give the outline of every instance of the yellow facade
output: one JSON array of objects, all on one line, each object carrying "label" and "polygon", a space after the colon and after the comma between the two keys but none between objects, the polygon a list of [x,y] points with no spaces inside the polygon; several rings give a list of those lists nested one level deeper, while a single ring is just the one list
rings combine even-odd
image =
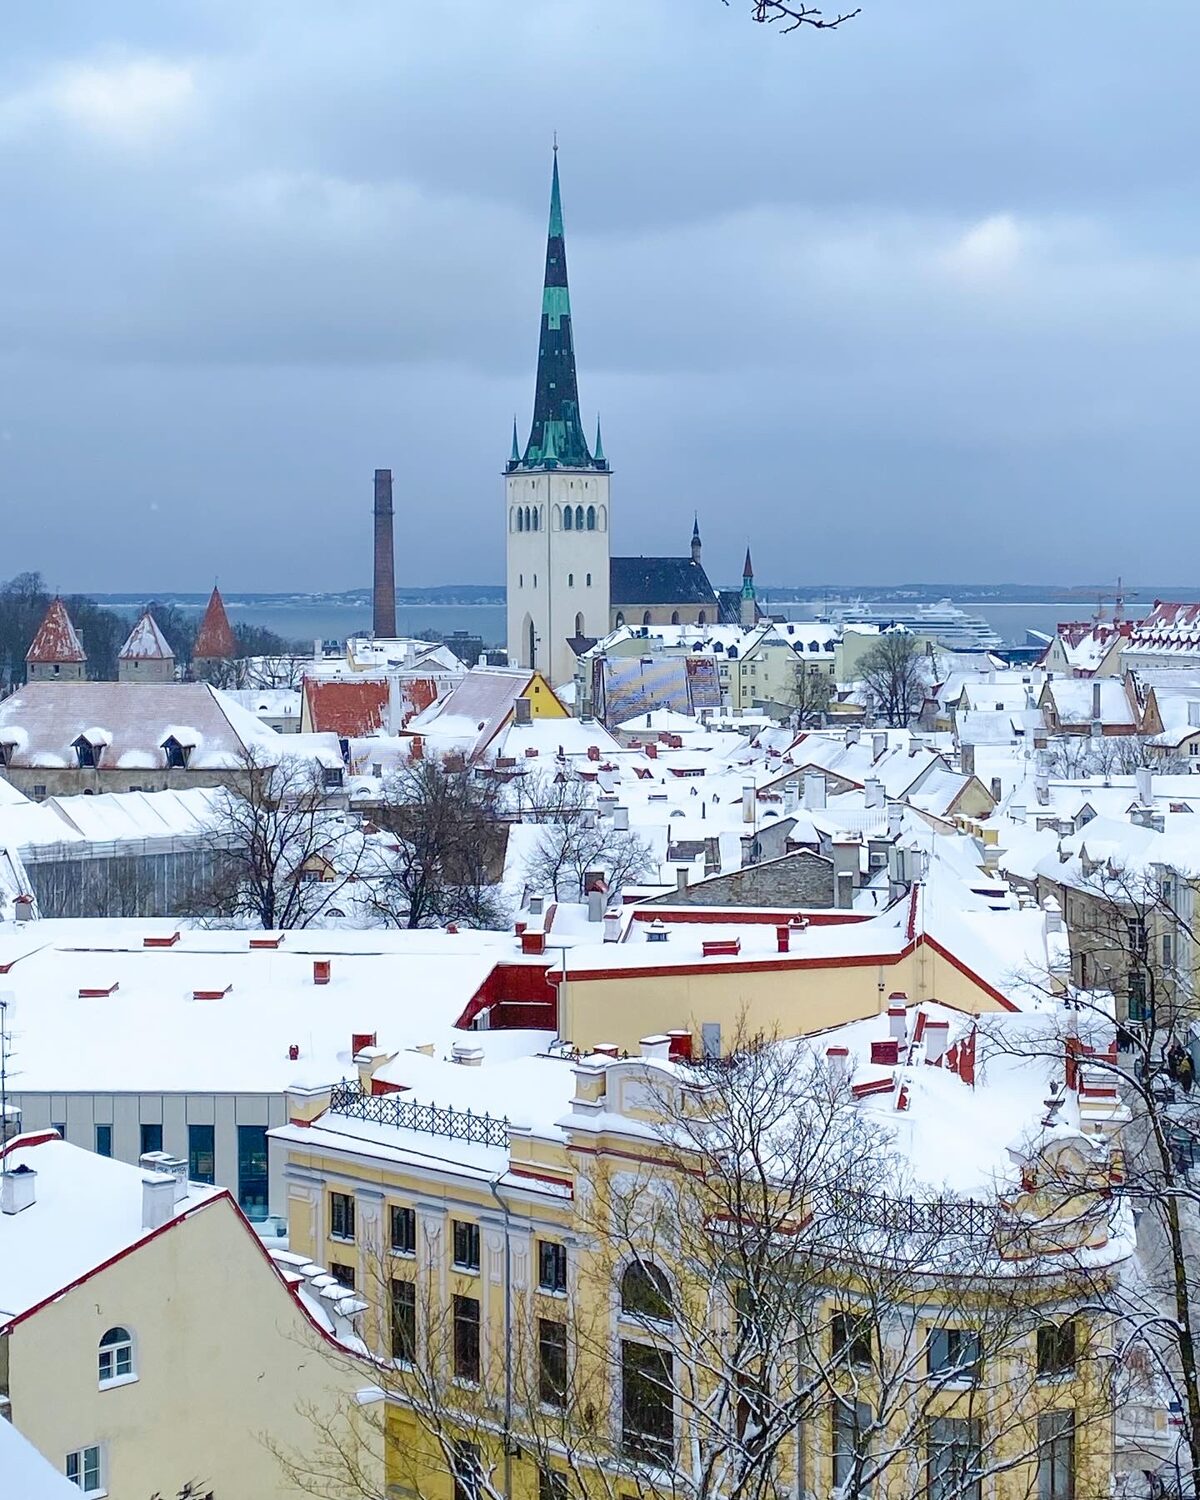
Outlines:
[{"label": "yellow facade", "polygon": [[[154,1494],[174,1496],[190,1480],[221,1497],[253,1496],[257,1500],[287,1500],[297,1492],[263,1437],[285,1448],[306,1446],[311,1428],[305,1409],[311,1407],[337,1421],[353,1393],[370,1384],[370,1372],[324,1344],[276,1274],[233,1203],[222,1196],[182,1219],[15,1325],[5,1337],[12,1422],[61,1473],[66,1454],[97,1443],[102,1449],[108,1500],[146,1500]],[[102,1389],[97,1380],[98,1341],[115,1325],[132,1332],[135,1380]]]},{"label": "yellow facade", "polygon": [[935,944],[922,937],[898,954],[800,963],[701,961],[681,962],[678,971],[630,968],[569,972],[559,982],[559,1033],[584,1052],[607,1042],[634,1053],[642,1036],[687,1027],[698,1050],[704,1025],[719,1025],[725,1049],[739,1036],[766,1034],[797,1037],[885,1012],[889,994],[902,991],[912,1006],[932,999],[965,1012],[996,1012],[1006,1008],[989,986],[956,964]]},{"label": "yellow facade", "polygon": [[[433,1135],[415,1146],[410,1131],[394,1154],[370,1134],[359,1149],[349,1133],[340,1147],[315,1119],[310,1144],[301,1129],[285,1132],[292,1248],[353,1271],[358,1289],[376,1307],[371,1334],[382,1354],[388,1347],[388,1301],[397,1280],[414,1287],[417,1374],[399,1364],[387,1387],[387,1478],[394,1494],[454,1500],[450,1454],[456,1442],[474,1443],[491,1484],[516,1500],[547,1500],[541,1469],[569,1470],[570,1494],[695,1493],[695,1484],[656,1466],[640,1487],[621,1451],[622,1376],[612,1351],[647,1342],[682,1361],[685,1339],[681,1323],[650,1331],[628,1322],[615,1292],[623,1263],[620,1234],[608,1240],[599,1228],[607,1183],[638,1177],[645,1192],[669,1169],[652,1127],[658,1111],[640,1061],[586,1062],[577,1065],[577,1091],[563,1142],[512,1129],[502,1162],[454,1164],[456,1146]],[[984,1493],[996,1500],[1024,1500],[1037,1492],[1038,1421],[1069,1413],[1074,1422],[1072,1467],[1077,1496],[1107,1493],[1113,1437],[1106,1387],[1083,1355],[1097,1329],[1076,1313],[1071,1325],[1080,1362],[1042,1379],[1038,1328],[1065,1315],[1076,1293],[1065,1260],[1016,1305],[1014,1282],[975,1286],[955,1310],[992,1331],[984,1380],[966,1387],[921,1388],[932,1336],[946,1327],[945,1295],[926,1279],[907,1302],[891,1287],[878,1367],[893,1380],[890,1396],[870,1372],[834,1381],[836,1388],[886,1414],[887,1435],[875,1441],[901,1449],[872,1492],[896,1500],[925,1492],[924,1433],[941,1417],[978,1421],[990,1476]],[[808,1415],[778,1451],[777,1477],[788,1488],[799,1478],[812,1494],[828,1494],[834,1485],[833,1396],[823,1389],[807,1403]],[[570,1410],[560,1414],[537,1399],[537,1347],[542,1319],[561,1323],[571,1344]],[[457,1298],[478,1307],[478,1381],[456,1378]],[[828,1276],[821,1318],[866,1296],[869,1279],[862,1271]],[[696,1326],[707,1326],[702,1279],[692,1286],[681,1263],[665,1260],[666,1272],[698,1306]],[[331,1235],[333,1192],[354,1198],[354,1238]],[[562,1290],[542,1290],[545,1245],[563,1246],[565,1273]],[[412,1250],[390,1252],[392,1210],[413,1214]],[[679,1407],[673,1421],[676,1464],[689,1466],[688,1419]],[[477,1268],[455,1263],[463,1243],[474,1247]],[[734,1313],[717,1309],[718,1326],[734,1329]]]}]

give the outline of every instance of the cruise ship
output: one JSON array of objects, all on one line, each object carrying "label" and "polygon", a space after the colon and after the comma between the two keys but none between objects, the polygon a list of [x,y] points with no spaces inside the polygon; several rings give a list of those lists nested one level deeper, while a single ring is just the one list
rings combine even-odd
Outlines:
[{"label": "cruise ship", "polygon": [[934,602],[873,601],[861,598],[847,600],[825,598],[792,605],[767,605],[768,612],[783,612],[836,625],[855,624],[870,624],[882,627],[898,623],[913,631],[931,635],[948,650],[972,652],[1002,650],[1005,644],[1002,638],[982,617],[969,614],[947,598]]}]

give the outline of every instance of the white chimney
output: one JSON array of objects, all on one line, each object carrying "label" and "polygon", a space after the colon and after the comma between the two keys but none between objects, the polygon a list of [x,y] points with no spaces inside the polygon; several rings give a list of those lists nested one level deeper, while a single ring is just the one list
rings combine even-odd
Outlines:
[{"label": "white chimney", "polygon": [[670,1037],[663,1033],[640,1039],[641,1056],[646,1059],[660,1061],[668,1061],[670,1054]]},{"label": "white chimney", "polygon": [[1026,805],[1023,803],[1011,803],[1008,809],[1009,817],[1016,823],[1024,824],[1026,816]]},{"label": "white chimney", "polygon": [[603,919],[606,899],[606,892],[599,889],[593,889],[588,892],[587,899],[589,923],[598,923]]},{"label": "white chimney", "polygon": [[542,916],[544,909],[544,898],[542,894],[531,894],[528,901],[527,909],[530,916]]},{"label": "white chimney", "polygon": [[23,1165],[11,1170],[4,1171],[0,1180],[0,1211],[7,1215],[14,1215],[34,1204],[36,1193],[36,1170]]},{"label": "white chimney", "polygon": [[754,823],[756,815],[756,789],[754,784],[747,784],[742,787],[742,818],[745,823]]},{"label": "white chimney", "polygon": [[903,804],[896,802],[892,802],[887,805],[888,827],[888,838],[896,838],[900,835],[903,819]]},{"label": "white chimney", "polygon": [[612,808],[612,821],[614,831],[629,831],[629,810],[627,806],[617,805]]},{"label": "white chimney", "polygon": [[143,1172],[172,1176],[175,1183],[175,1201],[179,1201],[187,1196],[188,1185],[187,1172],[187,1164],[183,1159],[175,1157],[164,1151],[143,1153],[139,1158],[139,1166]]},{"label": "white chimney", "polygon": [[806,810],[823,810],[826,806],[826,779],[823,773],[817,772],[810,772],[805,774],[803,804]]},{"label": "white chimney", "polygon": [[841,1046],[831,1046],[826,1048],[826,1061],[833,1081],[837,1084],[843,1084],[848,1080],[850,1069],[848,1048]]},{"label": "white chimney", "polygon": [[960,770],[963,775],[971,776],[975,775],[975,748],[973,744],[960,744]]},{"label": "white chimney", "polygon": [[1136,769],[1135,776],[1139,803],[1145,807],[1151,807],[1153,803],[1153,773],[1151,768],[1143,766]]},{"label": "white chimney", "polygon": [[1049,771],[1040,767],[1035,773],[1035,794],[1038,804],[1044,806],[1049,804]]},{"label": "white chimney", "polygon": [[1187,704],[1188,718],[1188,727],[1200,727],[1200,700],[1190,699]]},{"label": "white chimney", "polygon": [[484,1059],[484,1051],[482,1047],[459,1042],[452,1045],[452,1061],[457,1064],[474,1067],[482,1066]]},{"label": "white chimney", "polygon": [[619,908],[609,908],[604,915],[604,929],[603,938],[604,942],[619,942],[621,934],[622,915]]},{"label": "white chimney", "polygon": [[900,1043],[906,1042],[907,1037],[907,1012],[906,997],[901,994],[893,994],[889,999],[888,1012],[889,1036]]},{"label": "white chimney", "polygon": [[677,893],[685,893],[689,883],[689,867],[685,865],[676,866],[675,872]]},{"label": "white chimney", "polygon": [[872,760],[877,762],[886,752],[888,743],[888,735],[884,732],[877,732],[872,735]]},{"label": "white chimney", "polygon": [[926,1063],[933,1065],[941,1062],[946,1050],[949,1022],[945,1020],[927,1020],[924,1033]]},{"label": "white chimney", "polygon": [[173,1218],[175,1207],[175,1180],[173,1176],[157,1173],[143,1177],[142,1220],[143,1228],[147,1230],[158,1230]]},{"label": "white chimney", "polygon": [[1042,908],[1045,914],[1045,924],[1048,932],[1056,933],[1064,931],[1064,921],[1061,908],[1057,900],[1052,896],[1048,895],[1042,903]]},{"label": "white chimney", "polygon": [[848,746],[859,744],[861,735],[859,726],[849,726],[845,732],[844,743]]},{"label": "white chimney", "polygon": [[870,809],[882,807],[884,801],[884,790],[882,782],[876,778],[866,778],[864,782],[864,806]]}]

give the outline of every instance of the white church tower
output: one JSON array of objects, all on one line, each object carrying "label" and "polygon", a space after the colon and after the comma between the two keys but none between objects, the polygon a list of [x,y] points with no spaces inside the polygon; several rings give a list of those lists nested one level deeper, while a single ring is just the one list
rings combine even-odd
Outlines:
[{"label": "white church tower", "polygon": [[555,154],[552,184],[534,413],[529,437],[522,454],[514,422],[512,455],[506,468],[507,532],[507,645],[510,664],[539,669],[555,687],[574,678],[575,655],[568,643],[574,637],[600,637],[608,633],[610,602],[610,472],[597,426],[595,451],[590,451],[580,420],[557,161]]}]

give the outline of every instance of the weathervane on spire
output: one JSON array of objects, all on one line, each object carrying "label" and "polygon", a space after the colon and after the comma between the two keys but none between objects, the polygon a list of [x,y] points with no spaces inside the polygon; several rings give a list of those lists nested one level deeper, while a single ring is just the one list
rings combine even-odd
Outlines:
[{"label": "weathervane on spire", "polygon": [[556,155],[558,149],[557,138],[557,133],[556,129],[552,132],[553,146],[553,151]]}]

